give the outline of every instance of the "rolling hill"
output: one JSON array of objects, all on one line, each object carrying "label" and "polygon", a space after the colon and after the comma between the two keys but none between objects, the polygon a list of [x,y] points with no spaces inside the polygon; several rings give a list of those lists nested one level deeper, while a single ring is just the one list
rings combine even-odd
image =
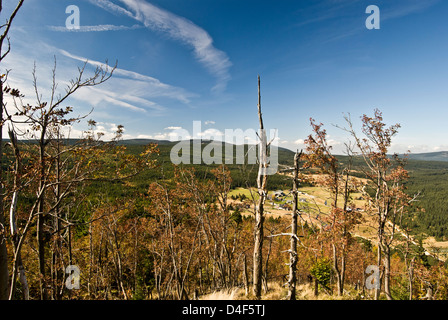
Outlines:
[{"label": "rolling hill", "polygon": [[440,151],[440,152],[420,153],[412,154],[412,153],[408,155],[408,158],[412,160],[432,161],[444,161],[448,162],[448,151]]},{"label": "rolling hill", "polygon": [[[411,176],[407,183],[408,193],[413,194],[420,193],[419,201],[415,204],[425,212],[415,212],[413,216],[405,219],[405,223],[411,228],[415,234],[419,233],[435,237],[439,241],[448,239],[448,151],[427,153],[409,154],[407,168]],[[160,166],[166,174],[173,170],[170,157],[170,152],[177,142],[162,140],[141,139],[121,140],[120,144],[127,145],[130,153],[140,153],[144,145],[151,143],[158,144],[160,152],[157,158]],[[255,186],[257,170],[257,165],[238,165],[234,160],[233,164],[228,165],[233,180],[231,188]],[[277,173],[269,178],[268,189],[273,190],[290,188],[291,184],[290,178]],[[294,152],[288,149],[278,147],[279,170],[285,169],[293,165]],[[139,177],[141,184],[146,186],[151,181],[160,177],[160,170],[152,170]],[[202,164],[191,164],[196,169],[198,176],[207,177],[210,173],[210,169],[218,165],[206,165]],[[354,168],[359,169],[364,165],[362,158],[354,158]],[[212,142],[202,140],[201,151]],[[347,156],[337,155],[338,159],[342,162],[346,161]],[[232,146],[222,144],[223,160],[225,156],[225,147]],[[237,146],[233,145],[233,153],[235,158]],[[76,141],[68,141],[69,145]],[[357,174],[362,176],[360,169]],[[245,145],[245,151],[250,146]],[[220,142],[213,142],[219,146]]]}]

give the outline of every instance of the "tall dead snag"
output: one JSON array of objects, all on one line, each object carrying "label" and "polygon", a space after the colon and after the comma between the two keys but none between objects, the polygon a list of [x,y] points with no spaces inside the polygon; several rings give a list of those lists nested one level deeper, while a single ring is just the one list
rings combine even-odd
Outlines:
[{"label": "tall dead snag", "polygon": [[268,167],[267,142],[266,132],[263,123],[261,107],[260,78],[258,75],[258,115],[260,128],[259,133],[260,144],[259,145],[259,168],[257,178],[258,200],[255,207],[255,222],[254,239],[253,270],[253,293],[256,299],[261,299],[262,277],[262,253],[264,233],[263,227],[264,219],[264,205],[267,193],[267,169]]},{"label": "tall dead snag", "polygon": [[290,257],[289,267],[288,288],[288,300],[296,300],[296,272],[298,259],[297,252],[297,240],[298,218],[298,199],[299,177],[299,169],[300,171],[299,162],[302,154],[302,150],[300,153],[296,152],[294,159],[293,187],[293,201],[292,220],[291,227],[290,250],[289,249]]}]

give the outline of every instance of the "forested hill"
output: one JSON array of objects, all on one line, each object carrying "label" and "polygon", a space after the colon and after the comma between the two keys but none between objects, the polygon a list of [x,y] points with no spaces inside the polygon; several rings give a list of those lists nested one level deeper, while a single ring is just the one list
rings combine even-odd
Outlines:
[{"label": "forested hill", "polygon": [[[133,146],[144,145],[152,143],[158,144],[160,151],[160,158],[165,161],[170,161],[170,154],[171,150],[175,145],[179,143],[178,141],[158,140],[148,139],[132,139],[128,140],[124,140],[120,141],[121,144],[129,146]],[[294,152],[286,148],[278,147],[278,161],[280,165],[285,166],[289,166],[293,164]],[[225,158],[225,149],[229,147],[233,148],[233,153],[234,159],[236,156],[236,150],[239,146],[226,143],[210,141],[208,140],[201,140],[201,149],[210,144],[221,145],[222,149],[223,161]],[[254,146],[246,145],[244,147],[245,152],[247,152],[248,148]],[[192,157],[195,157],[192,148],[190,152]],[[190,147],[193,143],[193,140],[190,140]],[[232,163],[236,163],[235,161]]]},{"label": "forested hill", "polygon": [[[448,239],[448,152],[437,152],[433,153],[409,154],[406,168],[409,172],[410,178],[407,184],[407,192],[412,195],[420,193],[418,200],[414,205],[420,209],[424,209],[424,211],[415,210],[415,212],[404,219],[407,224],[412,230],[413,234],[422,234],[433,236],[438,240],[444,240]],[[280,168],[291,167],[294,156],[294,152],[288,149],[283,148],[279,148],[278,153],[278,157]],[[273,189],[289,188],[291,183],[290,180],[278,175],[270,177],[269,187]],[[230,166],[234,180],[234,186],[244,186],[247,180],[247,176],[242,175],[237,166]],[[167,141],[163,141],[158,144],[161,151],[161,159],[169,160],[169,152],[174,143]],[[355,170],[360,168],[364,165],[363,160],[359,157],[355,157],[353,163]],[[341,162],[347,161],[347,156],[337,155],[338,160]],[[255,181],[255,170],[253,170],[249,181]],[[139,140],[133,140],[122,143],[135,144]]]},{"label": "forested hill", "polygon": [[[446,241],[448,238],[448,152],[437,152],[433,153],[409,154],[406,168],[409,172],[409,179],[406,185],[408,194],[412,195],[419,194],[418,201],[414,203],[414,208],[422,209],[424,210],[415,210],[408,216],[404,217],[404,223],[412,230],[412,234],[416,235],[421,234],[424,236],[433,236],[439,241]],[[361,158],[354,158],[354,167],[358,169],[364,164]],[[347,156],[336,156],[342,162],[347,160]]]},{"label": "forested hill", "polygon": [[408,155],[408,158],[414,160],[433,161],[441,161],[448,162],[448,151],[440,151],[440,152],[420,153],[412,154],[412,153]]},{"label": "forested hill", "polygon": [[[406,167],[410,174],[410,178],[407,184],[407,190],[409,194],[416,194],[420,192],[419,201],[415,203],[419,208],[423,208],[424,212],[417,212],[406,219],[406,221],[413,230],[414,234],[422,233],[428,235],[436,237],[437,240],[448,240],[448,152],[436,152],[432,153],[410,154]],[[160,151],[159,162],[167,164],[170,163],[170,150],[177,142],[137,139],[135,140],[127,140],[120,142],[127,145],[131,148],[148,143],[158,143]],[[245,172],[237,165],[230,165],[229,168],[232,173],[233,183],[233,187],[244,186],[248,183],[255,182],[256,170],[247,167]],[[289,188],[291,184],[291,180],[280,175],[270,176],[268,185],[271,190],[277,189]],[[288,167],[292,165],[294,152],[288,149],[283,148],[279,148],[278,153],[280,168]],[[363,164],[362,158],[354,158],[354,167],[359,169]],[[205,172],[208,166],[195,166],[199,172]],[[340,155],[335,156],[342,162],[347,161],[347,157]],[[209,143],[209,141],[203,141],[203,147]]]},{"label": "forested hill", "polygon": [[[406,221],[412,229],[414,234],[421,233],[436,237],[437,240],[448,240],[448,152],[435,152],[431,153],[409,154],[407,168],[410,173],[410,179],[407,184],[409,194],[421,193],[417,205],[425,211],[417,213]],[[165,140],[134,139],[119,141],[128,147],[129,152],[136,153],[141,152],[143,146],[152,143],[157,143],[160,152],[157,157],[159,168],[163,168],[164,174],[168,174],[172,169],[170,154],[172,148],[178,143]],[[235,164],[228,166],[232,176],[232,188],[240,187],[255,186],[257,169],[254,165],[243,166]],[[269,190],[286,189],[292,187],[290,178],[278,174],[270,176],[268,186]],[[283,148],[278,148],[279,169],[284,169],[292,166],[294,155],[293,151]],[[138,178],[142,187],[148,186],[149,182],[160,177],[160,170],[156,169],[145,173]],[[207,177],[211,168],[217,165],[193,165],[199,176]],[[354,158],[354,169],[359,169],[363,164],[362,158]],[[341,162],[347,161],[347,156],[336,155]],[[201,147],[204,148],[211,141],[202,141]],[[223,145],[222,152],[224,156],[225,145]],[[234,146],[234,157],[236,153],[236,146]],[[69,140],[69,144],[76,140]],[[245,146],[246,151],[249,146]]]}]

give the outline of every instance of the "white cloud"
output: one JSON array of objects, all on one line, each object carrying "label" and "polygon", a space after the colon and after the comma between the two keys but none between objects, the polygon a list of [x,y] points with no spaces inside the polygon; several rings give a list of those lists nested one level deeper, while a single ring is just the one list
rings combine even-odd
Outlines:
[{"label": "white cloud", "polygon": [[[186,105],[197,95],[179,87],[172,86],[152,77],[128,70],[117,68],[111,78],[100,86],[82,88],[67,100],[65,104],[75,107],[73,116],[83,116],[94,110],[91,117],[96,120],[100,114],[102,119],[118,122],[123,122],[123,113],[120,112],[119,108],[130,111],[130,116],[133,112],[151,116],[160,116],[169,113],[169,109],[163,105],[163,101],[174,100]],[[7,83],[10,87],[19,89],[21,93],[25,95],[23,99],[23,104],[36,105],[36,95],[33,87],[32,74],[33,66],[36,60],[37,85],[43,101],[49,101],[51,97],[52,76],[51,72],[54,65],[54,55],[57,59],[56,74],[57,89],[56,96],[63,93],[71,78],[77,76],[78,68],[88,59],[54,47],[20,32],[20,35],[11,34],[14,39],[14,52],[8,55],[2,62],[1,71],[10,70]],[[103,66],[105,64],[90,59],[85,71],[85,77],[91,75],[94,67]],[[9,95],[5,95],[6,109],[15,114],[14,102]],[[71,128],[71,135],[81,135],[82,131]],[[27,129],[25,124],[22,129]],[[6,125],[3,130],[7,130]]]},{"label": "white cloud", "polygon": [[[176,100],[183,103],[188,104],[191,98],[197,96],[181,88],[166,84],[155,78],[124,69],[117,68],[110,79],[98,87],[85,87],[75,93],[72,98],[94,107],[101,105],[105,106],[110,104],[138,112],[150,112],[154,115],[159,115],[166,112],[167,108],[151,100],[160,97]],[[76,76],[77,66],[70,60],[75,60],[83,63],[87,61],[89,66],[98,67],[105,67],[105,63],[100,62],[74,55],[64,50],[53,47],[43,43],[37,45],[43,52],[30,50],[31,45],[25,42],[15,42],[17,49],[14,55],[9,55],[2,63],[3,69],[11,69],[8,84],[12,87],[20,89],[25,96],[24,103],[35,104],[36,97],[32,83],[32,72],[34,61],[38,61],[37,68],[38,85],[44,101],[50,98],[51,78],[51,72],[54,62],[48,52],[60,53],[64,57],[70,58],[69,60],[58,57],[56,75],[64,74],[65,80],[56,79],[60,89],[69,84],[67,75]]]},{"label": "white cloud", "polygon": [[407,16],[424,10],[440,2],[440,0],[428,0],[424,1],[416,0],[407,1],[406,5],[399,5],[392,10],[389,10],[383,13],[381,17],[382,21],[386,20],[399,18]]},{"label": "white cloud", "polygon": [[[128,99],[133,99],[136,103],[143,92],[146,95],[153,96],[168,97],[184,103],[189,103],[191,98],[197,95],[189,92],[184,89],[166,84],[155,78],[132,71],[116,68],[114,72],[114,77],[111,79],[113,83],[117,76],[125,78],[126,80],[120,79],[119,87],[125,86],[125,81],[131,82],[129,86],[125,88],[132,90],[132,94],[128,94]],[[95,67],[107,67],[105,63],[92,60],[72,54],[62,49],[57,49],[61,54],[72,59],[82,62],[86,62]],[[140,94],[136,94],[136,93],[141,87]],[[142,99],[140,102],[144,102]]]},{"label": "white cloud", "polygon": [[198,136],[203,139],[208,140],[217,140],[221,141],[224,136],[224,133],[217,129],[209,128],[211,129],[206,129],[205,131],[198,133]]},{"label": "white cloud", "polygon": [[138,134],[136,137],[136,139],[153,139],[151,135],[142,134]]},{"label": "white cloud", "polygon": [[84,26],[80,26],[79,29],[70,29],[63,26],[47,26],[47,29],[58,32],[97,32],[114,31],[133,30],[143,28],[143,26],[139,25],[135,24],[137,25],[130,26],[126,26],[120,25],[121,26],[111,25],[106,25]]},{"label": "white cloud", "polygon": [[206,31],[187,19],[176,15],[142,0],[120,0],[130,11],[123,8],[107,0],[96,1],[90,0],[91,3],[111,12],[130,16],[142,23],[149,29],[165,33],[170,37],[192,47],[196,57],[206,68],[210,72],[217,78],[217,84],[211,89],[214,91],[223,91],[226,87],[227,83],[230,79],[229,69],[232,64],[226,53],[214,47],[212,38]]},{"label": "white cloud", "polygon": [[422,153],[434,152],[443,151],[448,151],[448,145],[420,145],[422,144],[409,145],[397,143],[392,143],[390,150],[391,153],[406,153],[411,152],[411,154]]},{"label": "white cloud", "polygon": [[178,130],[182,129],[182,127],[176,126],[170,126],[164,129],[167,130]]},{"label": "white cloud", "polygon": [[133,14],[129,11],[113,3],[108,0],[89,0],[89,2],[106,10],[111,13],[116,14],[122,15],[123,14],[130,17],[134,18]]},{"label": "white cloud", "polygon": [[162,133],[155,133],[150,135],[146,134],[136,134],[138,135],[131,137],[133,138],[140,139],[144,139],[161,140],[169,140],[170,136],[170,134]]},{"label": "white cloud", "polygon": [[341,141],[336,140],[332,139],[328,139],[327,142],[329,146],[339,146],[343,144]]},{"label": "white cloud", "polygon": [[215,121],[209,120],[208,120],[203,123],[206,125],[215,124]]}]

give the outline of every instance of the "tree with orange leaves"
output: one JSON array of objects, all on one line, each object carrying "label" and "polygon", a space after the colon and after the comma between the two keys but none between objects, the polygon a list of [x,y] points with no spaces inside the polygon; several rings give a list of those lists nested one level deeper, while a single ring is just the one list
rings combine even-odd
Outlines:
[{"label": "tree with orange leaves", "polygon": [[339,296],[343,294],[347,256],[351,238],[351,232],[356,224],[360,222],[360,213],[354,210],[354,206],[350,201],[350,194],[356,189],[356,183],[350,176],[352,161],[352,150],[350,145],[346,145],[349,158],[347,166],[343,167],[335,156],[331,153],[332,147],[328,143],[326,130],[322,128],[323,124],[316,124],[314,119],[310,119],[314,135],[310,135],[305,141],[307,148],[306,150],[307,166],[317,167],[321,174],[317,180],[318,184],[329,190],[331,197],[331,202],[328,216],[324,219],[327,226],[327,230],[333,253],[333,268],[336,275],[338,291]]},{"label": "tree with orange leaves", "polygon": [[[387,299],[392,299],[390,288],[391,280],[390,268],[391,258],[391,246],[396,236],[398,219],[407,209],[417,196],[411,197],[405,191],[404,182],[409,178],[408,172],[405,168],[406,161],[395,154],[391,157],[389,152],[393,138],[397,133],[401,125],[397,124],[387,127],[383,120],[382,113],[376,108],[373,118],[366,115],[362,115],[362,131],[364,138],[360,138],[354,129],[349,115],[345,119],[349,127],[344,129],[353,137],[367,168],[364,173],[369,182],[367,188],[363,188],[368,204],[367,211],[376,217],[377,231],[378,253],[377,259],[378,267],[382,269],[380,279],[384,278],[384,289]],[[375,299],[379,299],[380,287],[375,291]]]}]

